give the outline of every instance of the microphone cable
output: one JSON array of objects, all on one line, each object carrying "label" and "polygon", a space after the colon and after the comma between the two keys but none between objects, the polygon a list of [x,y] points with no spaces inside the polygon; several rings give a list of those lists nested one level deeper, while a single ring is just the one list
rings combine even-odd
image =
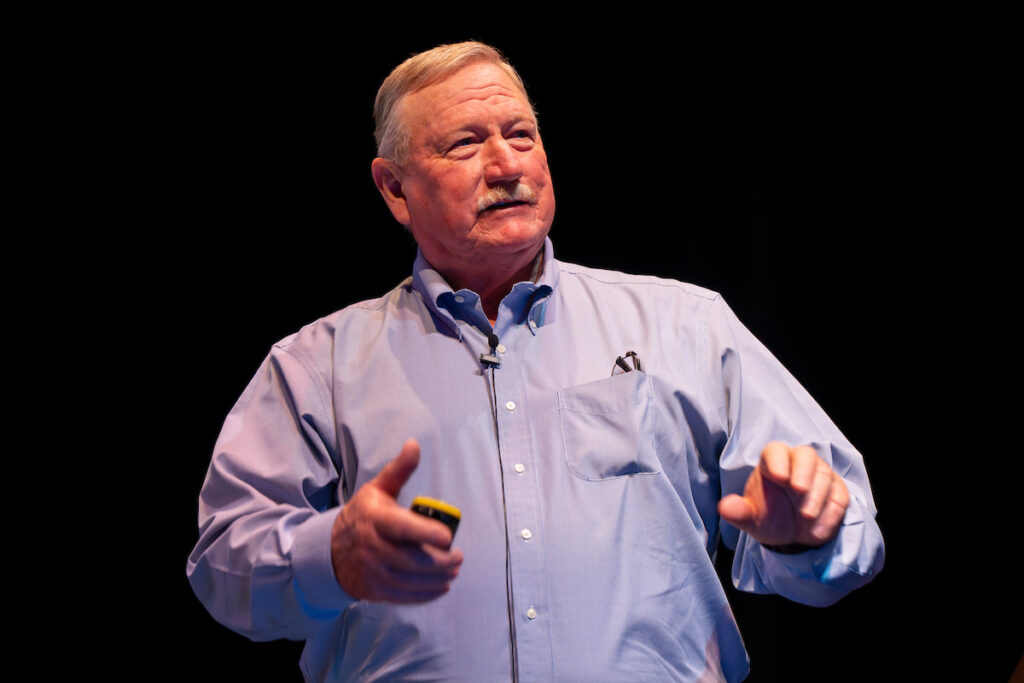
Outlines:
[{"label": "microphone cable", "polygon": [[[511,675],[513,683],[518,683],[519,679],[514,612],[514,592],[511,567],[511,560],[506,491],[503,463],[501,456],[500,436],[498,422],[498,413],[495,378],[495,369],[501,362],[495,355],[499,340],[495,333],[488,336],[488,343],[490,347],[490,354],[481,354],[480,361],[490,368],[490,403],[499,463],[499,469],[501,488],[505,538],[505,567],[507,610],[510,643]],[[484,372],[485,382],[487,377]]]}]

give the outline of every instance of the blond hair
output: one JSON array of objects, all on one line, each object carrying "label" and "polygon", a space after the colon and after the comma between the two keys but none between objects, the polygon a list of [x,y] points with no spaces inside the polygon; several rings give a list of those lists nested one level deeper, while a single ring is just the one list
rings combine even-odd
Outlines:
[{"label": "blond hair", "polygon": [[523,80],[497,49],[475,40],[459,43],[442,45],[410,57],[394,69],[384,81],[378,91],[374,104],[375,134],[378,156],[400,163],[404,162],[409,152],[409,134],[399,110],[401,101],[406,96],[452,75],[463,68],[475,62],[489,62],[501,68],[512,80],[529,103]]}]

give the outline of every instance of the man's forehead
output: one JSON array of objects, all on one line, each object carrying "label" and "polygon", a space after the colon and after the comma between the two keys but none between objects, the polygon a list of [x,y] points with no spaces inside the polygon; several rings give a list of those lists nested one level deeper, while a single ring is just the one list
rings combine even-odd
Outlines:
[{"label": "man's forehead", "polygon": [[500,108],[511,111],[520,110],[522,115],[533,120],[532,110],[523,92],[506,72],[496,65],[485,62],[472,64],[407,96],[403,104],[407,114],[415,112],[423,116],[425,124],[439,117],[459,116],[464,110],[468,112],[485,108]]}]

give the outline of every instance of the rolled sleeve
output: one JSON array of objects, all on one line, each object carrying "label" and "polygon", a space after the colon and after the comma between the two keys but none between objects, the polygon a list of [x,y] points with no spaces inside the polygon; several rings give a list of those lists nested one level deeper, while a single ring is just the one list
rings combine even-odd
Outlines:
[{"label": "rolled sleeve", "polygon": [[874,518],[866,514],[862,505],[854,498],[847,510],[837,537],[822,547],[793,554],[776,552],[764,546],[745,533],[741,533],[733,566],[733,582],[737,589],[753,593],[774,593],[791,600],[807,605],[821,607],[833,604],[852,591],[871,581],[881,569],[884,562],[884,542]]},{"label": "rolled sleeve", "polygon": [[837,538],[820,548],[796,554],[774,552],[727,523],[720,525],[725,545],[736,549],[732,573],[735,587],[746,592],[776,594],[807,605],[827,606],[872,579],[884,563],[884,542],[874,518],[875,508],[862,457],[805,389],[740,322],[720,298],[709,310],[707,329],[710,350],[709,389],[721,411],[718,416],[726,441],[719,459],[722,495],[741,493],[765,446],[771,441],[810,446],[846,482],[851,499]]}]

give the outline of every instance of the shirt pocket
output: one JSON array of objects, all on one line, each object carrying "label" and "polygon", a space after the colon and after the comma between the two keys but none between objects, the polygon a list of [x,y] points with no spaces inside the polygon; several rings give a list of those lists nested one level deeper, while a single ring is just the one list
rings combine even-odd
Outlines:
[{"label": "shirt pocket", "polygon": [[656,416],[651,379],[646,373],[635,371],[558,391],[558,401],[565,456],[568,468],[576,476],[587,481],[597,481],[637,474],[658,474],[662,470],[655,449]]}]

